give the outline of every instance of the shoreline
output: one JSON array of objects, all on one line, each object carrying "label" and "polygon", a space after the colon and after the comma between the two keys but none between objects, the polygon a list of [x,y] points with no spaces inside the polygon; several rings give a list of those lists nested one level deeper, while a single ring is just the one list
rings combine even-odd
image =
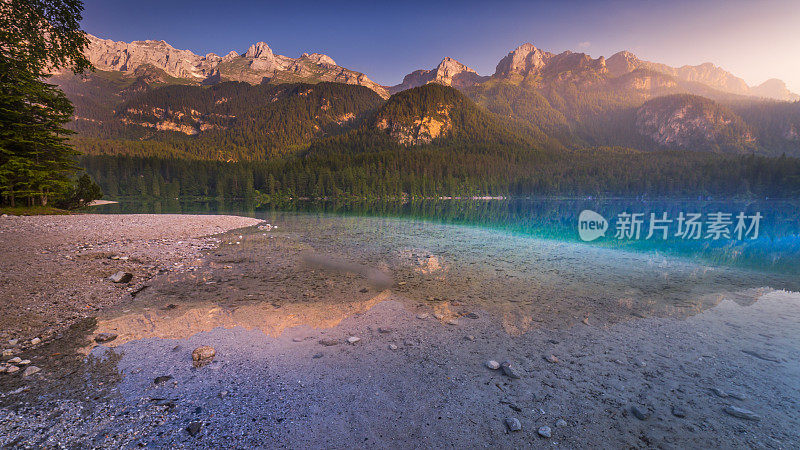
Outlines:
[{"label": "shoreline", "polygon": [[[762,289],[713,294],[704,308],[639,316],[626,313],[623,321],[592,314],[557,303],[524,314],[467,301],[467,285],[456,281],[464,265],[421,250],[400,256],[410,265],[391,287],[374,285],[354,267],[335,271],[306,263],[309,249],[326,256],[327,248],[315,248],[306,231],[280,222],[278,227],[241,229],[263,221],[235,216],[131,215],[93,215],[0,219],[0,238],[15,229],[27,259],[2,271],[26,276],[8,280],[44,289],[45,293],[27,297],[27,308],[60,296],[79,296],[80,302],[61,301],[35,313],[47,315],[60,308],[70,313],[63,319],[81,326],[56,333],[31,347],[29,339],[14,352],[42,369],[36,375],[0,374],[0,445],[120,447],[145,446],[168,447],[225,446],[248,447],[534,447],[579,448],[603,442],[619,447],[790,447],[800,440],[800,415],[794,407],[798,399],[782,394],[796,388],[800,294]],[[426,279],[439,280],[458,298],[424,298],[413,285]],[[192,366],[192,350],[205,344],[216,348],[216,357],[205,367]],[[520,378],[485,367],[488,360],[512,361]],[[136,277],[126,286],[111,283],[106,276],[116,270],[128,270]],[[752,422],[724,412],[734,406],[759,416]],[[508,285],[511,267],[494,274],[493,279]],[[518,418],[522,431],[508,431],[505,419]],[[110,342],[96,342],[101,332],[118,335]],[[10,239],[1,239],[0,255],[8,254]],[[186,429],[196,422],[200,431],[192,435]],[[548,438],[537,431],[549,426]]]},{"label": "shoreline", "polygon": [[[190,270],[189,260],[200,256],[201,250],[213,247],[218,241],[213,235],[260,223],[258,219],[220,215],[120,215],[74,214],[59,216],[11,216],[0,218],[0,271],[3,275],[3,286],[0,299],[0,343],[15,338],[22,344],[36,338],[45,340],[60,333],[75,321],[95,314],[102,309],[128,299],[158,273]],[[120,271],[133,273],[133,280],[129,283],[112,283],[108,277]]]}]

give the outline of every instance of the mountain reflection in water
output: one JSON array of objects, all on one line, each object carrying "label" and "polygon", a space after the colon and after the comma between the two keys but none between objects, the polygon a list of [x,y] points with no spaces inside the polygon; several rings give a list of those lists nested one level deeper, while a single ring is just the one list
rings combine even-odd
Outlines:
[{"label": "mountain reflection in water", "polygon": [[[697,259],[667,256],[657,251],[630,251],[561,240],[539,238],[494,227],[456,225],[416,219],[272,211],[265,220],[280,226],[275,230],[245,229],[223,236],[223,244],[190,272],[167,274],[158,279],[131,304],[100,318],[97,331],[120,334],[114,345],[147,337],[178,339],[217,327],[258,329],[275,338],[286,329],[303,325],[316,328],[333,328],[346,317],[365,312],[378,303],[390,299],[402,302],[409,309],[436,317],[442,324],[478,313],[494,315],[508,334],[520,334],[537,327],[573,327],[588,319],[595,326],[644,317],[689,317],[715,305],[727,298],[745,306],[773,288],[797,290],[795,277],[783,273],[728,267]],[[375,273],[390,277],[388,290],[368,278]],[[345,270],[330,270],[328,261]]]}]

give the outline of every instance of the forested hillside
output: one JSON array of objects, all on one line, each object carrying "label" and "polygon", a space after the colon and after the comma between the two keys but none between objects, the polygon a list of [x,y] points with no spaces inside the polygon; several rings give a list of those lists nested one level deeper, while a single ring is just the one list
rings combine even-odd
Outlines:
[{"label": "forested hillside", "polygon": [[[178,84],[156,69],[140,70],[133,79],[102,73],[72,84],[68,91],[79,98],[76,144],[87,156],[81,160],[109,196],[292,197],[382,197],[460,195],[748,195],[785,197],[799,194],[800,164],[795,158],[774,159],[767,156],[798,155],[799,104],[740,97],[642,68],[614,77],[594,73],[591,64],[583,64],[580,71],[550,71],[536,76],[493,78],[461,90],[435,83],[399,92],[386,101],[366,87],[333,83],[273,85],[225,82],[207,86]],[[98,100],[110,94],[117,101],[111,106]]]}]

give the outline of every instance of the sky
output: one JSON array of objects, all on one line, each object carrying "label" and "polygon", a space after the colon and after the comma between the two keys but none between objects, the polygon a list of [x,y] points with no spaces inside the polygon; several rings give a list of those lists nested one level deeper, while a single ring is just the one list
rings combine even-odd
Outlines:
[{"label": "sky", "polygon": [[432,69],[447,55],[486,75],[492,74],[499,59],[525,41],[550,52],[569,50],[607,57],[620,50],[633,51],[639,58],[676,66],[712,62],[755,85],[771,78],[782,78],[793,92],[800,92],[800,0],[741,1],[737,0],[653,1],[648,0],[584,1],[433,1],[306,1],[278,2],[254,1],[85,0],[82,29],[99,37],[121,41],[162,39],[174,46],[203,55],[212,52],[222,56],[232,50],[242,53],[254,42],[266,41],[275,53],[295,57],[305,52],[325,53],[342,66],[365,73],[371,79],[386,86],[400,83],[404,75],[416,69]]}]

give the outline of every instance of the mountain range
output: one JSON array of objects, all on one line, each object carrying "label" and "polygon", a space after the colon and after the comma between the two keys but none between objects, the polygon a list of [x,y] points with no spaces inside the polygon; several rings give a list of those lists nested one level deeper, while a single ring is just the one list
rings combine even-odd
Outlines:
[{"label": "mountain range", "polygon": [[[777,79],[750,88],[742,79],[710,63],[677,68],[642,60],[630,52],[618,52],[607,59],[569,51],[555,54],[524,43],[500,59],[493,74],[485,76],[447,56],[435,68],[412,71],[396,86],[380,86],[362,73],[337,65],[331,57],[318,53],[305,53],[296,58],[278,55],[263,41],[252,45],[243,53],[195,55],[192,51],[175,49],[164,41],[117,42],[91,37],[86,54],[97,70],[87,74],[58,73],[52,78],[76,105],[75,122],[80,150],[91,153],[134,154],[166,154],[208,159],[263,159],[315,148],[315,143],[334,137],[342,146],[355,145],[341,140],[342,135],[357,140],[377,131],[403,146],[440,145],[468,137],[478,144],[558,148],[621,147],[642,150],[669,149],[733,154],[800,155],[800,98]],[[422,89],[435,84],[443,89]],[[414,90],[414,95],[395,96]]]}]

